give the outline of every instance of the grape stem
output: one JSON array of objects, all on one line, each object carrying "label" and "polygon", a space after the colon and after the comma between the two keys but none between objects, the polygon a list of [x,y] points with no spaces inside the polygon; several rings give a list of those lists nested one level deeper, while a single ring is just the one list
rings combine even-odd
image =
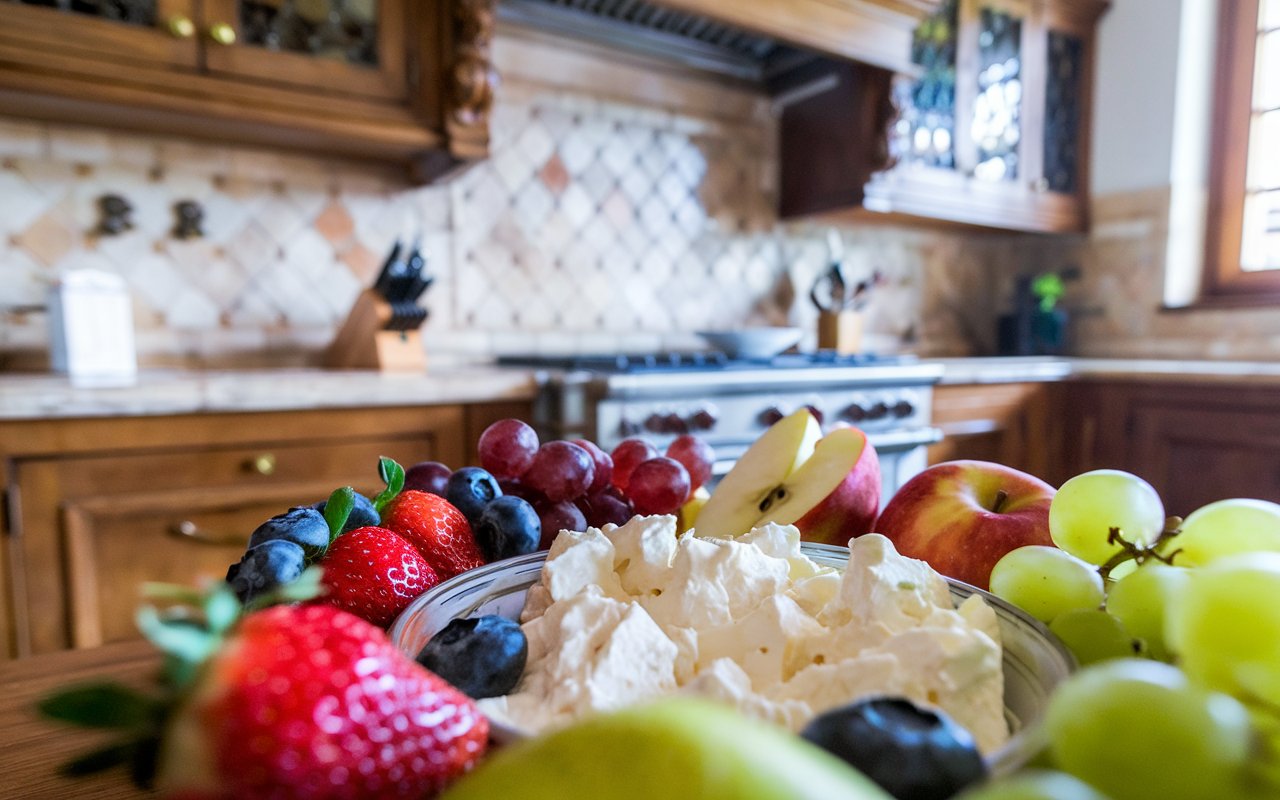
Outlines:
[{"label": "grape stem", "polygon": [[1131,561],[1136,561],[1139,566],[1151,559],[1172,566],[1174,557],[1181,551],[1176,549],[1166,555],[1158,552],[1164,544],[1178,535],[1181,531],[1182,517],[1172,516],[1166,519],[1164,527],[1160,534],[1149,546],[1144,547],[1126,540],[1118,527],[1110,527],[1108,537],[1108,543],[1121,546],[1121,550],[1098,568],[1098,572],[1104,583],[1109,582],[1112,571],[1122,564]]}]

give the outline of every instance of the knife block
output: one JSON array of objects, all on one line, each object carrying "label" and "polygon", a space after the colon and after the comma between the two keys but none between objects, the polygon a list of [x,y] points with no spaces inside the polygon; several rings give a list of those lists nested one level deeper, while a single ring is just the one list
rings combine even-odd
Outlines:
[{"label": "knife block", "polygon": [[856,355],[860,350],[864,319],[864,315],[860,311],[843,310],[836,312],[823,311],[819,313],[818,324],[818,348],[824,350],[834,350],[839,355]]},{"label": "knife block", "polygon": [[361,293],[346,320],[326,354],[326,365],[335,368],[366,369],[399,372],[425,372],[426,362],[420,332],[416,330],[400,331],[386,329],[393,316],[392,306],[373,290],[366,290]]}]

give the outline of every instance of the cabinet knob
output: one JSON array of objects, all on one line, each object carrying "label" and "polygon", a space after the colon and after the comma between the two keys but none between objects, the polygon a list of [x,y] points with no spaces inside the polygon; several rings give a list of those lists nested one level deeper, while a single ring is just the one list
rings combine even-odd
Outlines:
[{"label": "cabinet knob", "polygon": [[192,38],[196,32],[196,27],[193,21],[189,17],[182,15],[173,15],[168,18],[166,22],[166,27],[169,33],[175,38],[186,39]]},{"label": "cabinet knob", "polygon": [[1044,177],[1040,177],[1032,182],[1032,187],[1035,192],[1042,193],[1049,191],[1050,185],[1048,179]]},{"label": "cabinet knob", "polygon": [[270,453],[263,453],[247,461],[245,464],[246,471],[252,472],[266,476],[272,475],[275,471],[277,463],[276,455]]},{"label": "cabinet knob", "polygon": [[221,45],[228,46],[234,44],[237,38],[236,32],[233,26],[227,23],[215,23],[209,28],[208,35],[211,40],[216,43]]}]

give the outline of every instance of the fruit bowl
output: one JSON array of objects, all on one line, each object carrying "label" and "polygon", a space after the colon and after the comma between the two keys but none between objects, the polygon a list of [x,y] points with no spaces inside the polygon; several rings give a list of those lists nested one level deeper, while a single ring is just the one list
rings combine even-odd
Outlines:
[{"label": "fruit bowl", "polygon": [[[1000,626],[1003,643],[1004,701],[1006,717],[1012,734],[1009,742],[986,759],[993,775],[1008,774],[1026,763],[1040,748],[1036,723],[1042,717],[1054,688],[1072,672],[1076,665],[1068,650],[1038,621],[1001,599],[970,585],[948,579],[952,597],[956,604],[977,593],[993,608]],[[526,591],[537,582],[547,553],[542,551],[476,568],[437,585],[411,603],[390,628],[393,643],[408,656],[415,657],[429,639],[453,619],[492,614],[517,620],[524,606]],[[845,547],[805,542],[800,545],[802,553],[820,565],[842,570],[846,566],[850,551]],[[495,724],[491,732],[496,741],[510,741],[524,737],[523,732]]]},{"label": "fruit bowl", "polygon": [[768,359],[786,350],[799,342],[802,336],[802,329],[794,327],[761,327],[727,331],[698,331],[697,335],[705,340],[715,349],[725,353],[728,357],[737,359],[758,360]]}]

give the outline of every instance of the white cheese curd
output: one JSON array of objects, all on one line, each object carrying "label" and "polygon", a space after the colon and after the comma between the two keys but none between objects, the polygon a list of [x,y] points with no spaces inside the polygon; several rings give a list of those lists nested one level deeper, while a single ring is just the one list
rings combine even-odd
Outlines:
[{"label": "white cheese curd", "polygon": [[479,701],[483,711],[496,721],[531,732],[557,727],[591,713],[611,710],[675,692],[692,693],[729,703],[750,715],[798,730],[819,712],[871,696],[903,696],[922,706],[939,708],[972,733],[982,753],[990,753],[1006,742],[999,630],[994,611],[977,595],[954,608],[946,581],[924,562],[900,556],[887,538],[873,533],[851,541],[849,565],[843,573],[819,565],[802,554],[796,528],[769,524],[733,539],[700,539],[688,534],[677,538],[674,516],[636,517],[622,526],[561,533],[552,545],[538,583],[530,589],[521,618],[529,643],[529,660],[514,694]]}]

